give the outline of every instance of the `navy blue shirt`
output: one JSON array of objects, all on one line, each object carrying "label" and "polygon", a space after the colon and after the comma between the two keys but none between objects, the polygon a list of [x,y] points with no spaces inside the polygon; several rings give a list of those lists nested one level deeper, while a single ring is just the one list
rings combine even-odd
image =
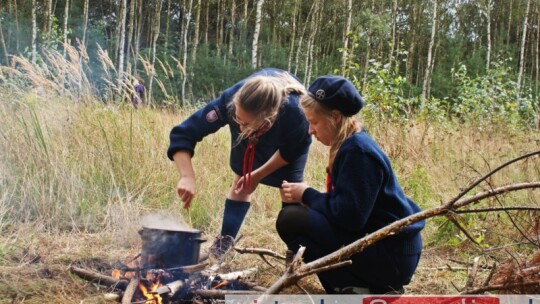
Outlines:
[{"label": "navy blue shirt", "polygon": [[[370,136],[364,130],[351,136],[345,140],[337,153],[332,167],[331,178],[332,190],[328,193],[322,193],[312,188],[306,189],[303,195],[302,202],[324,215],[331,224],[354,239],[362,237],[405,217],[420,211],[419,207],[405,195],[397,180],[387,156]],[[399,235],[405,235],[415,236],[424,226],[424,221],[420,221],[405,228]],[[421,243],[410,245],[417,248],[407,248],[408,253],[415,253],[420,252]]]},{"label": "navy blue shirt", "polygon": [[[253,170],[258,168],[269,160],[278,149],[283,159],[289,163],[262,179],[260,183],[279,188],[283,180],[294,182],[299,182],[303,180],[303,173],[311,140],[308,130],[309,125],[299,105],[299,94],[291,93],[281,107],[274,123],[259,139],[255,148],[255,155]],[[194,155],[196,144],[206,136],[216,132],[222,127],[228,124],[231,134],[230,168],[238,175],[242,175],[244,153],[247,146],[247,140],[238,141],[240,127],[232,118],[233,113],[229,113],[228,107],[234,95],[245,83],[248,78],[244,79],[227,89],[216,99],[194,113],[184,121],[172,129],[170,135],[170,145],[167,152],[168,158],[172,160],[175,153],[182,150],[187,151]],[[277,69],[264,69],[249,77],[260,75],[277,75],[288,72]]]}]

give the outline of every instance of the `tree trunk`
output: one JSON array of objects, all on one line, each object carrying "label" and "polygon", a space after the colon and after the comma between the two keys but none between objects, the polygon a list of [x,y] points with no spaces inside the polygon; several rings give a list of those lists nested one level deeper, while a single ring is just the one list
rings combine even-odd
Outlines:
[{"label": "tree trunk", "polygon": [[518,98],[520,97],[521,93],[521,86],[522,78],[525,62],[525,48],[527,35],[528,17],[530,6],[530,0],[527,1],[527,2],[524,20],[523,19],[523,24],[522,39],[521,44],[520,61],[518,77],[517,83],[518,89]]},{"label": "tree trunk", "polygon": [[491,32],[491,15],[492,7],[493,5],[492,0],[487,0],[486,14],[487,22],[487,44],[486,65],[486,70],[490,70],[491,53],[492,49]]},{"label": "tree trunk", "polygon": [[86,45],[86,35],[89,17],[89,0],[85,0],[84,2],[83,15],[83,30],[82,43],[85,47]]},{"label": "tree trunk", "polygon": [[[143,1],[145,0],[138,0],[137,5],[137,16],[138,16],[136,24],[134,27],[136,29],[135,36],[134,67],[134,73],[137,74],[137,67],[139,56],[140,43],[143,27]],[[136,0],[131,0],[134,1]]]},{"label": "tree trunk", "polygon": [[121,0],[120,17],[120,21],[118,30],[119,36],[118,67],[118,91],[121,95],[123,88],[124,78],[124,65],[125,43],[125,39],[127,16],[127,0]]},{"label": "tree trunk", "polygon": [[295,69],[294,74],[298,74],[299,64],[300,54],[302,49],[304,37],[306,32],[307,26],[309,22],[308,22],[312,16],[315,9],[315,3],[313,3],[311,7],[305,22],[304,23],[301,35],[299,39],[298,45],[296,49],[295,62]]},{"label": "tree trunk", "polygon": [[210,5],[208,1],[203,1],[206,3],[205,16],[205,29],[204,42],[208,47],[209,37],[209,30],[210,32],[209,25],[209,7]]},{"label": "tree trunk", "polygon": [[31,16],[32,20],[31,19],[32,27],[32,34],[31,47],[32,51],[31,56],[32,63],[36,63],[37,59],[37,30],[36,9],[36,0],[32,0]]},{"label": "tree trunk", "polygon": [[150,74],[150,77],[148,89],[148,96],[149,104],[153,103],[152,96],[152,87],[153,81],[155,74],[155,65],[156,57],[157,41],[159,36],[160,28],[160,20],[162,5],[162,0],[157,0],[154,15],[152,29],[152,36],[151,59],[151,64],[152,70]]},{"label": "tree trunk", "polygon": [[388,56],[389,64],[389,70],[392,70],[393,65],[395,56],[394,53],[397,48],[398,45],[396,39],[397,18],[398,0],[394,0],[393,2],[392,13],[392,29],[390,46],[389,57]]},{"label": "tree trunk", "polygon": [[438,0],[433,0],[433,10],[432,21],[431,36],[428,51],[425,71],[423,84],[421,98],[420,97],[421,103],[421,108],[425,107],[425,102],[427,98],[429,98],[428,94],[428,90],[429,84],[431,80],[431,69],[433,52],[433,48],[435,43],[435,39],[437,27],[437,20]]},{"label": "tree trunk", "polygon": [[254,31],[252,47],[252,68],[254,69],[258,68],[258,64],[257,60],[258,56],[257,50],[258,52],[258,41],[261,24],[262,7],[264,2],[264,0],[257,0],[256,13],[255,27]]},{"label": "tree trunk", "polygon": [[126,71],[128,74],[132,74],[137,75],[137,71],[132,71],[131,68],[131,55],[133,51],[133,39],[135,23],[135,0],[131,0],[130,2],[129,17],[129,24],[128,28],[127,45],[126,43],[127,50],[125,51],[126,55]]},{"label": "tree trunk", "polygon": [[201,7],[202,5],[201,0],[197,0],[196,8],[196,12],[194,24],[195,24],[194,35],[192,45],[191,59],[193,64],[195,63],[197,56],[197,50],[199,42],[200,37],[200,23]]},{"label": "tree trunk", "polygon": [[[0,41],[4,55],[5,61],[5,65],[8,66],[10,65],[9,62],[8,52],[7,49],[3,33],[2,24],[2,20],[0,17]],[[0,76],[1,74],[1,69],[0,71]]]},{"label": "tree trunk", "polygon": [[171,0],[167,0],[167,12],[166,17],[167,15],[166,22],[166,30],[164,39],[165,39],[164,45],[164,49],[167,54],[169,36],[170,24],[170,18],[171,12],[170,14],[171,6]]},{"label": "tree trunk", "polygon": [[537,5],[536,13],[537,17],[537,19],[536,38],[535,49],[536,56],[535,57],[535,95],[538,96],[538,91],[540,72],[540,62],[539,64],[540,58],[540,45],[539,47],[540,41],[540,10]]},{"label": "tree trunk", "polygon": [[69,11],[70,1],[68,0],[66,0],[65,7],[64,15],[63,34],[63,44],[64,42],[63,55],[65,59],[66,55],[68,44],[68,27]]},{"label": "tree trunk", "polygon": [[293,57],[295,41],[296,37],[296,23],[298,11],[299,4],[299,0],[294,0],[294,5],[292,17],[292,34],[291,41],[289,49],[288,64],[288,70],[291,70],[292,57]]},{"label": "tree trunk", "polygon": [[189,5],[188,11],[186,15],[186,20],[183,40],[184,42],[183,61],[183,65],[185,72],[182,83],[182,90],[181,105],[184,105],[186,100],[186,96],[185,92],[188,74],[187,71],[188,71],[187,67],[188,47],[188,40],[189,26],[191,18],[192,10],[193,0],[190,0]]},{"label": "tree trunk", "polygon": [[222,2],[226,0],[217,0],[217,21],[215,31],[216,29],[216,53],[217,57],[221,57],[221,46],[223,38],[222,39],[223,31],[223,25],[222,27],[223,19]]},{"label": "tree trunk", "polygon": [[348,55],[349,55],[348,50],[349,34],[351,30],[352,16],[352,0],[348,0],[347,12],[347,18],[346,27],[344,33],[344,44],[342,56],[342,60],[341,75],[345,77]]},{"label": "tree trunk", "polygon": [[52,0],[45,0],[44,2],[44,6],[43,19],[44,17],[42,32],[43,36],[45,36],[49,35],[52,27]]},{"label": "tree trunk", "polygon": [[233,53],[236,24],[236,17],[235,19],[236,11],[236,1],[232,0],[231,9],[231,24],[229,28],[229,46],[228,53],[229,57],[232,57]]}]

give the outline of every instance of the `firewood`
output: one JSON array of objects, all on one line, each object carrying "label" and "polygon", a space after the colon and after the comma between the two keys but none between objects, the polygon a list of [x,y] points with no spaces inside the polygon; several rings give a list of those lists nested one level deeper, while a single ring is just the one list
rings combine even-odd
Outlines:
[{"label": "firewood", "polygon": [[74,266],[70,266],[69,271],[74,274],[88,281],[92,282],[109,287],[112,287],[124,290],[128,284],[128,280],[120,279],[98,273],[93,271],[80,268]]},{"label": "firewood", "polygon": [[140,277],[138,273],[136,275],[132,277],[127,287],[122,298],[122,304],[130,304],[138,288],[140,281]]}]

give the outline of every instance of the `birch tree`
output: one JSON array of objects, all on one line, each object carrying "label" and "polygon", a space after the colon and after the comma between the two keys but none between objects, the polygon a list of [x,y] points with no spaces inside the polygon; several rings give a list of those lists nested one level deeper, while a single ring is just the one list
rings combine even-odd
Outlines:
[{"label": "birch tree", "polygon": [[426,64],[423,83],[421,97],[420,95],[421,104],[421,108],[425,107],[425,102],[429,94],[428,90],[429,84],[431,80],[432,60],[433,46],[434,48],[437,25],[438,0],[433,0],[433,10],[432,21],[431,36],[427,55]]},{"label": "birch tree", "polygon": [[348,15],[347,20],[346,27],[344,33],[344,45],[342,55],[342,63],[341,72],[342,76],[345,76],[346,66],[348,55],[348,50],[349,34],[351,30],[352,16],[352,0],[348,0],[347,13],[348,11],[347,17]]},{"label": "birch tree", "polygon": [[298,13],[299,1],[301,0],[294,0],[294,5],[292,17],[292,24],[291,35],[292,35],[289,48],[288,63],[288,70],[291,70],[291,66],[292,58],[294,53],[294,49],[296,36],[296,22]]},{"label": "birch tree", "polygon": [[229,57],[231,57],[233,53],[234,39],[234,34],[236,26],[236,1],[232,0],[231,9],[231,18],[229,30],[230,34],[229,35],[229,44],[228,53]]},{"label": "birch tree", "polygon": [[[8,52],[5,41],[2,26],[2,18],[0,18],[0,41],[4,55],[5,61],[5,65],[9,66],[9,61]],[[0,73],[1,75],[1,71],[0,69]]]},{"label": "birch tree", "polygon": [[160,30],[160,20],[162,5],[162,0],[157,0],[156,2],[153,21],[152,30],[152,35],[151,58],[151,69],[148,90],[148,98],[150,105],[152,102],[152,87],[153,81],[155,74],[155,66],[157,46],[157,41],[159,36]]},{"label": "birch tree", "polygon": [[32,63],[36,63],[37,59],[37,30],[36,9],[36,0],[32,0],[31,15],[32,32],[31,49],[32,50],[31,57]]},{"label": "birch tree", "polygon": [[192,45],[191,59],[193,63],[195,63],[197,56],[197,50],[199,42],[200,36],[200,27],[201,17],[200,19],[201,11],[201,7],[202,5],[201,0],[197,0],[196,7],[196,11],[194,24],[195,26],[194,31],[194,35]]},{"label": "birch tree", "polygon": [[522,94],[521,93],[521,88],[522,78],[525,62],[525,49],[527,33],[528,20],[528,16],[530,7],[530,0],[527,0],[527,2],[525,14],[523,21],[522,40],[521,42],[520,61],[519,69],[517,82],[518,90],[518,95]]},{"label": "birch tree", "polygon": [[68,0],[66,0],[64,14],[63,33],[63,44],[64,42],[63,54],[64,58],[66,57],[66,53],[68,46],[68,27],[69,11],[70,1]]},{"label": "birch tree", "polygon": [[43,16],[44,18],[43,23],[43,27],[42,32],[44,36],[49,35],[52,27],[52,9],[53,3],[52,5],[52,0],[44,0],[44,9]]},{"label": "birch tree", "polygon": [[[135,29],[135,15],[136,1],[132,0],[131,2],[130,0],[129,17],[129,22],[128,29],[127,42],[126,47],[127,45],[126,56],[126,71],[131,74],[133,73],[131,70],[131,56],[133,49],[133,37]],[[135,74],[136,76],[137,72],[135,69]],[[136,57],[135,60],[137,60]]]},{"label": "birch tree", "polygon": [[261,24],[262,7],[263,7],[264,0],[258,0],[257,2],[256,11],[256,15],[255,26],[252,45],[252,68],[255,69],[258,67],[258,52],[257,54],[258,48],[258,41]]},{"label": "birch tree", "polygon": [[84,2],[83,15],[83,29],[82,44],[86,46],[86,35],[89,17],[89,0],[85,0]]},{"label": "birch tree", "polygon": [[122,0],[120,10],[120,19],[118,32],[119,34],[118,63],[118,89],[121,94],[124,84],[124,62],[126,30],[127,14],[127,0]]},{"label": "birch tree", "polygon": [[486,29],[487,35],[487,43],[486,64],[486,70],[490,70],[490,65],[492,48],[491,33],[491,12],[493,7],[493,3],[492,0],[486,0],[485,13],[485,14],[487,21]]},{"label": "birch tree", "polygon": [[183,61],[184,72],[185,71],[182,83],[181,102],[182,106],[185,102],[186,95],[185,93],[187,78],[187,70],[188,70],[186,66],[187,64],[188,50],[188,41],[189,25],[190,23],[192,10],[193,0],[190,0],[189,5],[188,11],[186,15],[186,21],[183,39],[184,40]]}]

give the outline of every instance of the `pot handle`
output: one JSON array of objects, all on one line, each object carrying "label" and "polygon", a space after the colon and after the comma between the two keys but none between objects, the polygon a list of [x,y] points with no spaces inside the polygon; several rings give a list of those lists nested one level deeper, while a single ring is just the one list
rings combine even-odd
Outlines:
[{"label": "pot handle", "polygon": [[188,239],[191,241],[195,241],[201,243],[208,241],[205,239],[203,239],[199,237],[200,238],[192,238]]}]

